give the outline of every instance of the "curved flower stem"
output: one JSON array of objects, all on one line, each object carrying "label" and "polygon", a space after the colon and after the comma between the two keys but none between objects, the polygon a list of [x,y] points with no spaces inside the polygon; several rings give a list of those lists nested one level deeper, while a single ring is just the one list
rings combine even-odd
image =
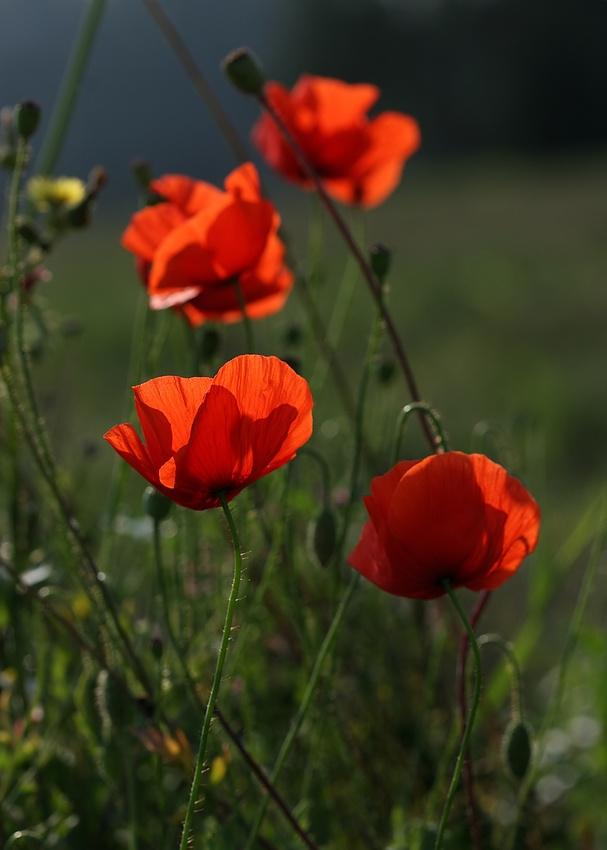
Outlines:
[{"label": "curved flower stem", "polygon": [[156,0],[141,0],[143,4],[154,20],[181,63],[188,77],[196,90],[201,97],[237,160],[241,163],[249,161],[250,157],[230,119],[201,72],[186,45],[164,10]]},{"label": "curved flower stem", "polygon": [[466,631],[468,640],[472,647],[475,663],[475,672],[474,689],[469,713],[463,728],[463,734],[454,771],[437,832],[435,850],[440,850],[452,804],[462,772],[464,762],[467,754],[472,731],[480,699],[482,670],[480,652],[477,640],[471,624],[448,580],[444,580],[443,585]]},{"label": "curved flower stem", "polygon": [[441,453],[449,451],[448,440],[438,414],[432,409],[430,405],[424,402],[414,402],[405,406],[399,414],[392,457],[391,466],[397,463],[399,457],[401,442],[405,431],[405,427],[410,416],[416,411],[423,411],[429,420],[430,419],[435,432],[435,449],[436,453]]},{"label": "curved flower stem", "polygon": [[298,451],[299,456],[306,455],[312,458],[317,464],[321,472],[322,479],[323,507],[329,507],[330,503],[331,485],[331,474],[329,466],[326,460],[322,454],[316,450],[307,446],[303,446]]},{"label": "curved flower stem", "polygon": [[524,716],[522,680],[520,668],[511,644],[503,639],[499,634],[489,633],[478,638],[478,644],[481,649],[486,646],[495,646],[505,655],[506,659],[507,668],[511,678],[511,715],[514,720],[522,720]]},{"label": "curved flower stem", "polygon": [[93,42],[99,26],[106,0],[91,0],[75,42],[61,85],[59,96],[36,164],[36,173],[49,174],[53,170],[64,140],[75,104],[81,79],[92,48]]},{"label": "curved flower stem", "polygon": [[[359,573],[354,573],[337,610],[318,654],[303,697],[298,710],[292,722],[288,733],[284,740],[270,775],[270,782],[275,783],[294,744],[298,733],[309,709],[326,658],[333,645],[337,633],[360,577]],[[261,803],[244,849],[249,850],[253,847],[267,809],[268,799],[264,798]]]},{"label": "curved flower stem", "polygon": [[180,846],[180,850],[187,850],[189,844],[193,818],[195,811],[200,783],[205,763],[206,749],[212,720],[219,691],[232,625],[241,580],[242,560],[238,535],[235,524],[223,491],[220,491],[218,495],[231,535],[234,554],[234,571],[232,585],[225,617],[223,632],[211,689],[202,726],[199,746],[191,789],[184,822]]},{"label": "curved flower stem", "polygon": [[[307,176],[311,179],[325,208],[357,262],[372,295],[376,302],[385,325],[413,401],[420,402],[421,398],[413,372],[391,316],[383,300],[381,287],[367,259],[354,238],[346,222],[327,193],[316,171],[279,115],[262,92],[257,98],[262,106],[272,117]],[[432,451],[437,450],[435,437],[423,411],[420,411],[422,429]]]},{"label": "curved flower stem", "polygon": [[[474,796],[474,772],[468,749],[464,754],[463,777],[466,796],[467,814],[469,824],[473,850],[481,850],[480,833],[476,813],[476,808]],[[461,735],[465,735],[467,711],[466,672],[468,653],[470,645],[469,635],[466,631],[461,638],[458,656],[456,679],[460,711]],[[471,629],[475,628],[491,595],[491,591],[484,591],[480,594],[470,617]]]}]

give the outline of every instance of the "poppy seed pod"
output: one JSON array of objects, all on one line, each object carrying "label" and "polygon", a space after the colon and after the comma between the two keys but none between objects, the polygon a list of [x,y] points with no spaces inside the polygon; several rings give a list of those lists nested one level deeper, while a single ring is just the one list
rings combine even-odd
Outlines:
[{"label": "poppy seed pod", "polygon": [[237,89],[246,94],[261,95],[265,82],[265,76],[260,62],[253,52],[246,48],[242,47],[230,53],[221,63],[222,70]]}]

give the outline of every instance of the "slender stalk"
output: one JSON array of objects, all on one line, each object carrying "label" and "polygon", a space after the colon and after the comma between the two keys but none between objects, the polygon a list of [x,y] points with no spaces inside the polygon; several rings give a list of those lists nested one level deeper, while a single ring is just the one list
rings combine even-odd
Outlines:
[{"label": "slender stalk", "polygon": [[205,764],[207,744],[212,720],[218,695],[231,632],[233,619],[240,585],[242,566],[242,558],[237,530],[223,491],[218,494],[231,535],[234,554],[234,571],[232,585],[225,617],[223,632],[214,676],[202,726],[199,746],[191,789],[184,822],[180,846],[180,850],[187,850],[190,840],[193,819],[196,808],[200,782]]},{"label": "slender stalk", "polygon": [[[262,106],[272,117],[307,176],[313,183],[322,203],[357,262],[370,291],[377,304],[413,401],[420,402],[421,398],[413,372],[392,318],[383,300],[381,287],[364,253],[360,248],[341,214],[327,193],[322,182],[311,163],[279,115],[262,92],[257,98]],[[436,440],[424,412],[420,410],[420,419],[423,431],[432,451],[436,451]]]},{"label": "slender stalk", "polygon": [[[466,808],[472,842],[472,850],[482,850],[481,843],[480,831],[476,813],[476,807],[474,793],[474,776],[473,767],[468,748],[464,755],[463,776],[466,798]],[[460,729],[462,737],[465,733],[467,721],[467,684],[466,675],[467,661],[470,644],[469,633],[465,632],[461,638],[458,657],[456,677],[458,698],[460,711]],[[483,591],[479,596],[470,618],[471,629],[475,628],[491,596],[491,591]]]},{"label": "slender stalk", "polygon": [[247,162],[250,157],[230,119],[201,72],[186,45],[164,10],[156,0],[142,0],[142,3],[152,17],[176,55],[197,92],[202,98],[237,160],[241,163]]},{"label": "slender stalk", "polygon": [[247,349],[247,353],[252,354],[255,350],[253,330],[251,320],[247,312],[247,305],[238,280],[235,278],[232,282],[238,304],[242,313],[242,317],[244,325]]},{"label": "slender stalk", "polygon": [[480,699],[482,670],[479,646],[473,629],[467,616],[448,580],[443,582],[446,591],[466,631],[472,649],[475,662],[475,674],[474,687],[470,709],[464,728],[457,759],[455,767],[436,835],[435,850],[439,850],[442,846],[445,830],[452,805],[462,772],[464,762],[466,757]]},{"label": "slender stalk", "polygon": [[60,152],[71,119],[83,74],[91,52],[105,6],[106,0],[91,0],[69,58],[61,85],[57,102],[52,115],[51,120],[36,163],[36,172],[42,174],[52,173]]}]

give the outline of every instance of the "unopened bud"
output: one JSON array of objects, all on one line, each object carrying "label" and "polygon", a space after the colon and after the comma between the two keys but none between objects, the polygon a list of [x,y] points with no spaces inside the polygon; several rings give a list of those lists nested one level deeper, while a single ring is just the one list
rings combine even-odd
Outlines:
[{"label": "unopened bud", "polygon": [[337,539],[337,523],[334,511],[329,507],[325,507],[316,518],[311,529],[311,546],[314,556],[322,566],[326,566],[330,561],[335,551]]},{"label": "unopened bud", "polygon": [[289,346],[298,346],[302,343],[303,334],[301,326],[296,323],[291,323],[287,328],[284,335],[285,343]]},{"label": "unopened bud", "polygon": [[370,260],[372,269],[380,284],[382,284],[389,270],[391,263],[391,251],[381,244],[377,243],[369,249]]},{"label": "unopened bud", "polygon": [[161,638],[156,636],[150,639],[149,646],[150,650],[154,658],[158,661],[162,658],[163,651],[164,647],[163,642]]},{"label": "unopened bud", "polygon": [[260,62],[253,52],[245,48],[239,48],[228,55],[221,63],[222,69],[234,86],[244,93],[258,95],[262,94],[265,81],[265,76]]},{"label": "unopened bud", "polygon": [[173,505],[172,501],[154,488],[148,485],[144,492],[142,501],[145,513],[157,522],[160,522],[167,517]]},{"label": "unopened bud", "polygon": [[383,356],[377,358],[375,365],[375,371],[377,379],[381,384],[390,384],[396,373],[396,365],[394,359]]},{"label": "unopened bud", "polygon": [[504,734],[502,745],[502,758],[507,769],[516,779],[521,779],[525,776],[531,760],[532,750],[532,730],[529,724],[518,719],[513,719],[509,724]]},{"label": "unopened bud", "polygon": [[151,166],[148,160],[141,158],[137,158],[132,161],[130,165],[130,171],[138,187],[144,192],[148,192],[153,176]]},{"label": "unopened bud", "polygon": [[217,330],[213,328],[208,328],[203,331],[200,338],[199,347],[200,358],[204,362],[211,360],[215,356],[219,349],[221,342],[221,337]]},{"label": "unopened bud", "polygon": [[25,101],[18,104],[14,107],[13,114],[14,125],[19,136],[27,141],[35,132],[39,122],[41,109],[39,105],[32,101]]}]

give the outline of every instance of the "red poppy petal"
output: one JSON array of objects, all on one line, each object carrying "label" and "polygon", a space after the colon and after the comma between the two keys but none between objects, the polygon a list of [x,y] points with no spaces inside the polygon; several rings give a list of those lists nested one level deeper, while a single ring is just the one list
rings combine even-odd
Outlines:
[{"label": "red poppy petal", "polygon": [[356,169],[359,174],[363,174],[374,168],[383,164],[390,160],[404,161],[412,155],[419,149],[421,142],[421,133],[418,123],[413,117],[397,112],[384,112],[369,122],[366,131],[368,139],[368,145],[365,153],[356,164]]},{"label": "red poppy petal", "polygon": [[274,207],[269,201],[260,201],[255,203],[235,201],[219,213],[209,226],[206,238],[206,244],[211,254],[214,269],[219,278],[230,278],[256,265],[266,246],[274,218]]},{"label": "red poppy petal", "polygon": [[306,75],[302,75],[292,90],[291,97],[295,108],[307,107],[313,110],[316,125],[320,127],[324,133],[328,134],[348,126],[365,120],[366,113],[379,97],[380,91],[376,86],[369,84],[349,84],[336,79]]},{"label": "red poppy petal", "polygon": [[205,402],[198,411],[190,442],[176,459],[177,463],[176,487],[182,491],[199,492],[208,495],[221,491],[230,492],[234,487],[245,487],[253,465],[251,446],[240,439],[240,429],[242,417],[237,400],[230,389],[212,384],[205,398]]},{"label": "red poppy petal", "polygon": [[539,506],[520,482],[511,476],[500,466],[481,455],[471,455],[470,459],[474,466],[477,481],[482,491],[486,502],[489,507],[500,512],[505,518],[501,547],[489,574],[466,585],[472,589],[493,589],[508,579],[519,566],[525,557],[535,549],[539,536],[540,514]]},{"label": "red poppy petal", "polygon": [[172,231],[186,220],[184,215],[175,205],[160,203],[146,208],[134,214],[128,226],[121,237],[121,245],[135,255],[149,262],[153,261],[157,249]]},{"label": "red poppy petal", "polygon": [[123,424],[115,426],[105,433],[104,437],[121,457],[126,461],[153,486],[157,486],[159,482],[157,472],[147,450],[132,425],[128,424]]},{"label": "red poppy petal", "polygon": [[213,204],[224,195],[224,192],[211,184],[181,175],[166,175],[150,182],[151,189],[159,195],[178,207],[186,216],[190,216],[209,205]]},{"label": "red poppy petal", "polygon": [[[258,265],[255,272],[241,275],[238,284],[240,288],[240,297],[246,302],[246,315],[252,319],[259,319],[273,314],[283,307],[293,284],[294,274],[286,268],[282,268],[278,273],[274,272],[267,282],[257,273]],[[242,309],[233,284],[227,283],[220,286],[208,287],[201,289],[188,302],[181,305],[181,310],[192,326],[196,327],[207,321],[219,321],[228,323],[242,320]]]},{"label": "red poppy petal", "polygon": [[367,521],[363,526],[360,539],[354,549],[347,558],[348,563],[352,566],[366,578],[387,592],[394,592],[392,583],[389,579],[392,572],[392,568],[384,550],[381,539],[372,521]]},{"label": "red poppy petal", "polygon": [[221,198],[175,228],[166,237],[156,252],[148,282],[148,291],[152,294],[165,294],[169,291],[175,291],[186,287],[199,286],[217,280],[217,274],[213,261],[212,251],[207,244],[209,228],[215,223],[221,210],[232,203],[231,198],[225,193],[221,193]]},{"label": "red poppy petal", "polygon": [[[267,163],[289,180],[301,180],[306,178],[297,159],[284,139],[273,118],[264,111],[252,129],[251,136],[253,143]],[[266,98],[283,121],[295,136],[300,138],[294,125],[293,108],[288,90],[278,83],[267,82],[264,92]]]},{"label": "red poppy petal", "polygon": [[225,179],[224,184],[226,191],[242,201],[256,202],[262,199],[261,194],[261,187],[259,175],[256,168],[252,163],[248,162],[243,164],[237,168]]},{"label": "red poppy petal", "polygon": [[421,145],[421,137],[418,123],[412,117],[394,112],[386,112],[371,121],[367,128],[368,144],[365,151],[350,170],[350,175],[356,184],[354,202],[368,208],[378,205],[395,189],[400,180],[404,163]]},{"label": "red poppy petal", "polygon": [[433,576],[451,577],[458,584],[462,583],[462,565],[467,564],[472,571],[485,554],[485,516],[482,492],[476,483],[473,467],[465,453],[449,452],[442,455],[434,455],[419,463],[402,477],[393,495],[388,520],[389,531],[407,550],[415,561],[433,572]]},{"label": "red poppy petal", "polygon": [[210,378],[201,377],[185,378],[174,376],[163,376],[146,382],[133,388],[137,413],[144,435],[148,452],[155,466],[159,469],[172,456],[189,441],[191,429],[197,412],[212,382]]},{"label": "red poppy petal", "polygon": [[233,359],[224,365],[218,372],[214,380],[214,385],[223,386],[230,390],[238,400],[239,411],[253,420],[264,419],[280,404],[287,404],[297,409],[298,416],[291,429],[280,454],[291,457],[294,451],[310,438],[312,431],[312,413],[313,401],[307,382],[279,358],[256,355],[244,355]]}]

